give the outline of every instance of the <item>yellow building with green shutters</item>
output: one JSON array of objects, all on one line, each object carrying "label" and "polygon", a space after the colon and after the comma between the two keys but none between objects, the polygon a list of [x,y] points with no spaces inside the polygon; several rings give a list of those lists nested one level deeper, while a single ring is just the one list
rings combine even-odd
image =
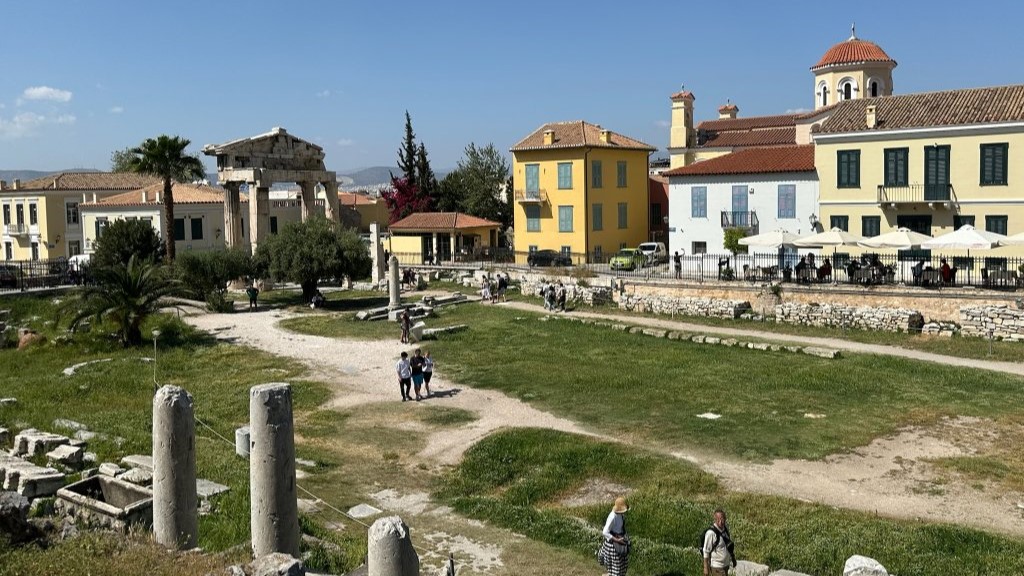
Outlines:
[{"label": "yellow building with green shutters", "polygon": [[648,159],[653,146],[584,121],[546,123],[512,147],[514,191],[514,239],[517,262],[525,262],[529,253],[541,250],[552,250],[571,255],[575,263],[600,262],[624,247],[634,247],[649,239]]}]

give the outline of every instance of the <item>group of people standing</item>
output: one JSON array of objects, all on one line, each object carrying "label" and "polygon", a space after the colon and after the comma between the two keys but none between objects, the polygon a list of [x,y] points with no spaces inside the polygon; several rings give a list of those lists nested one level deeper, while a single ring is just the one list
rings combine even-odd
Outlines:
[{"label": "group of people standing", "polygon": [[503,302],[506,302],[506,294],[509,282],[507,274],[498,273],[494,282],[488,277],[483,278],[481,282],[480,290],[482,302],[490,302],[495,305],[499,299]]},{"label": "group of people standing", "polygon": [[[603,540],[597,554],[599,563],[606,568],[608,576],[626,576],[632,546],[626,526],[626,516],[630,509],[626,499],[620,496],[615,501],[605,523],[602,533]],[[698,547],[702,560],[704,576],[727,576],[729,569],[736,566],[735,547],[727,524],[725,511],[718,509],[713,512],[713,521],[700,538]]]},{"label": "group of people standing", "polygon": [[[424,356],[418,347],[414,352],[414,355],[410,358],[407,352],[403,351],[396,367],[400,390],[403,402],[412,400],[419,401],[431,396],[430,384],[434,369],[434,362],[429,351]],[[420,392],[425,386],[425,396]],[[414,390],[415,398],[411,395]]]},{"label": "group of people standing", "polygon": [[566,312],[567,289],[560,280],[557,283],[545,281],[541,286],[539,292],[544,301],[545,310]]}]

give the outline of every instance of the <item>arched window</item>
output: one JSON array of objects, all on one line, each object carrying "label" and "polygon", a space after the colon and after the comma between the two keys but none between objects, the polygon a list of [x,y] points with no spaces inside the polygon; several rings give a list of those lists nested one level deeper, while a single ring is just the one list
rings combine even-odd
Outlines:
[{"label": "arched window", "polygon": [[870,94],[872,98],[878,97],[879,95],[879,91],[878,82],[876,81],[872,81],[870,85]]},{"label": "arched window", "polygon": [[818,85],[817,93],[819,97],[820,106],[828,106],[828,89],[826,84],[823,82]]},{"label": "arched window", "polygon": [[842,87],[842,100],[848,100],[852,99],[852,84],[846,82]]}]

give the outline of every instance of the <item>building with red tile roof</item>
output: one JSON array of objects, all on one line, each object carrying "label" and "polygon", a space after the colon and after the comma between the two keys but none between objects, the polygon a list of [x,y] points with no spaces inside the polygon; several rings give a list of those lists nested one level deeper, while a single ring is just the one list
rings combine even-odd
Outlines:
[{"label": "building with red tile roof", "polygon": [[387,248],[405,264],[417,264],[464,259],[475,259],[485,252],[493,250],[498,246],[500,223],[459,212],[420,212],[411,214],[389,225],[390,237]]}]

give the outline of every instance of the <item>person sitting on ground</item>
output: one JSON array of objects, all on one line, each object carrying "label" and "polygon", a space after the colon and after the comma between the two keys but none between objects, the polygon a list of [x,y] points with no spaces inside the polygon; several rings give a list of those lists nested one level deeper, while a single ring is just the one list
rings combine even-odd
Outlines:
[{"label": "person sitting on ground", "polygon": [[952,270],[945,258],[940,259],[940,267],[941,275],[942,279],[945,284],[950,284],[952,281]]},{"label": "person sitting on ground", "polygon": [[325,297],[318,288],[311,300],[311,308],[315,309],[323,307],[326,301]]},{"label": "person sitting on ground", "polygon": [[820,281],[825,281],[830,279],[832,274],[832,266],[829,258],[825,257],[823,261],[822,265],[817,272],[817,276]]}]

